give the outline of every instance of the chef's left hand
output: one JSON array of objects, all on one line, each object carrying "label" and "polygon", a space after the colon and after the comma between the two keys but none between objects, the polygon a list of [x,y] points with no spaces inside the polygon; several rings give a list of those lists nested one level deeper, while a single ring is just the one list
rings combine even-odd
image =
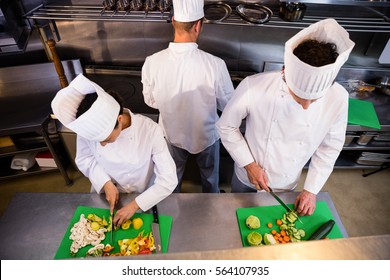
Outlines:
[{"label": "chef's left hand", "polygon": [[297,197],[294,204],[295,209],[298,213],[301,216],[308,215],[308,216],[313,214],[316,207],[316,195],[308,191],[304,190],[297,196]]},{"label": "chef's left hand", "polygon": [[117,211],[114,218],[114,225],[116,225],[118,227],[127,220],[131,218],[134,214],[134,213],[140,209],[140,208],[136,202],[135,199],[128,204]]}]

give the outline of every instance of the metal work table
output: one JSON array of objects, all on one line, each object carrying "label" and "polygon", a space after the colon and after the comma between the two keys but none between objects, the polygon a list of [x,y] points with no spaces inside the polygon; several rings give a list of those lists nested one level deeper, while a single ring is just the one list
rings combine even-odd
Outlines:
[{"label": "metal work table", "polygon": [[[109,208],[104,195],[85,193],[18,193],[14,197],[0,220],[0,259],[53,259],[78,205],[99,208]],[[173,220],[169,244],[168,254],[164,254],[168,259],[170,254],[195,252],[202,253],[215,250],[233,250],[242,249],[241,237],[237,225],[236,208],[272,205],[277,205],[276,199],[266,193],[254,194],[234,194],[174,193],[158,204],[159,214],[172,216]],[[344,237],[348,236],[328,192],[322,192],[317,195],[317,200],[326,202]],[[287,203],[293,203],[298,193],[293,191],[288,193],[280,193],[280,197]],[[119,207],[128,203],[136,195],[128,194],[121,194]]]}]

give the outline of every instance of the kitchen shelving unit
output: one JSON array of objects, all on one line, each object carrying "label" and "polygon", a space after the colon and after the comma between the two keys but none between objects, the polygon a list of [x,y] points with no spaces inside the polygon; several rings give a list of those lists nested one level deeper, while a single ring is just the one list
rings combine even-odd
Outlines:
[{"label": "kitchen shelving unit", "polygon": [[[54,24],[56,20],[96,21],[111,21],[130,22],[134,21],[163,22],[170,22],[172,17],[171,11],[130,11],[104,10],[102,6],[87,6],[77,5],[69,6],[47,5],[42,4],[26,14],[26,18],[34,20],[49,20]],[[207,23],[229,25],[256,26],[282,28],[302,29],[327,17],[321,16],[315,16],[309,15],[304,17],[302,21],[294,22],[284,21],[278,17],[278,13],[274,12],[270,20],[263,24],[256,24],[245,21],[239,16],[235,10],[235,6],[232,6],[232,12],[226,19],[219,21],[204,21]],[[334,17],[347,31],[366,32],[390,32],[390,23],[385,21],[383,16],[373,12],[373,17]]]}]

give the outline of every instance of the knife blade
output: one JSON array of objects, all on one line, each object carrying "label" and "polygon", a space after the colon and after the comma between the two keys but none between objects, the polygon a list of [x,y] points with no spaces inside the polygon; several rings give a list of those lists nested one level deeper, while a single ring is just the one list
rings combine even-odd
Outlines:
[{"label": "knife blade", "polygon": [[[289,212],[293,211],[290,207],[281,200],[278,195],[276,195],[270,187],[268,187],[270,191],[270,193],[284,208]],[[303,224],[303,223],[297,215],[297,217],[298,221]]]},{"label": "knife blade", "polygon": [[111,227],[110,242],[111,242],[110,245],[113,246],[114,242],[113,244],[113,239],[114,225],[113,220],[114,222],[114,214],[115,210],[114,209],[111,215]]},{"label": "knife blade", "polygon": [[156,249],[156,253],[161,253],[161,248],[162,250],[161,243],[160,228],[159,221],[157,205],[156,205],[152,207],[153,219],[152,225],[151,226],[155,244]]}]

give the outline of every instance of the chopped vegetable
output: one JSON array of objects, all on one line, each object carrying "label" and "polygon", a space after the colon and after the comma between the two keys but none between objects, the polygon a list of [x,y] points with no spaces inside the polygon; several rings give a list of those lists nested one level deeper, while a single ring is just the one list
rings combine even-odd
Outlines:
[{"label": "chopped vegetable", "polygon": [[143,225],[143,221],[142,219],[138,217],[139,218],[134,218],[132,221],[133,226],[135,230],[139,230],[142,226]]},{"label": "chopped vegetable", "polygon": [[267,226],[268,228],[272,228],[273,224],[272,226],[272,223],[268,223]]},{"label": "chopped vegetable", "polygon": [[262,235],[260,233],[253,231],[249,233],[247,237],[247,240],[250,246],[257,246],[261,244],[262,240]]},{"label": "chopped vegetable", "polygon": [[248,228],[251,229],[256,229],[260,227],[260,221],[258,217],[251,215],[247,217],[246,222],[245,222]]},{"label": "chopped vegetable", "polygon": [[272,245],[276,244],[276,241],[274,237],[270,234],[266,234],[268,233],[264,234],[264,239],[263,237],[264,243],[264,244],[268,245]]},{"label": "chopped vegetable", "polygon": [[130,221],[132,220],[126,220],[123,224],[122,222],[121,228],[124,230],[129,229],[132,222]]},{"label": "chopped vegetable", "polygon": [[276,224],[280,226],[281,224],[282,226],[282,221],[278,219],[276,222]]}]

